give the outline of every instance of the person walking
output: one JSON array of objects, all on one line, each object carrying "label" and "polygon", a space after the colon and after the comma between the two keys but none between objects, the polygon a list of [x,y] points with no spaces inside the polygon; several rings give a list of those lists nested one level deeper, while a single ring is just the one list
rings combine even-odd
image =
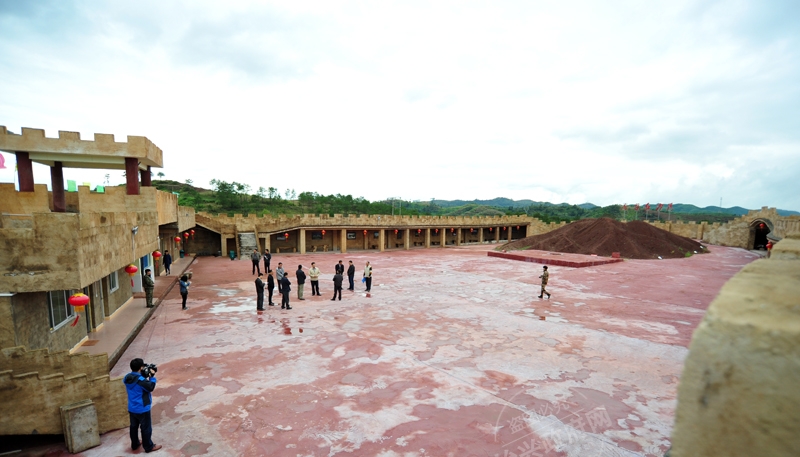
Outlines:
[{"label": "person walking", "polygon": [[282,262],[279,262],[278,267],[276,271],[276,277],[278,284],[278,291],[279,295],[283,295],[282,288],[283,285],[282,280],[285,275],[285,270],[283,269]]},{"label": "person walking", "polygon": [[296,272],[297,283],[298,295],[298,300],[306,300],[303,298],[304,286],[306,278],[306,275],[302,268],[302,265],[298,265],[298,268]]},{"label": "person walking", "polygon": [[546,294],[548,299],[550,299],[551,294],[546,291],[546,286],[548,282],[549,276],[548,268],[545,264],[543,267],[543,274],[538,277],[541,278],[541,290],[540,294],[538,298],[542,299],[544,294]]},{"label": "person walking", "polygon": [[154,280],[150,277],[151,271],[150,269],[146,269],[142,279],[143,279],[143,286],[145,291],[146,297],[146,308],[154,308],[153,301],[154,287],[155,285]]},{"label": "person walking", "polygon": [[189,280],[188,276],[185,274],[181,276],[179,283],[180,287],[180,293],[182,297],[182,309],[184,310],[188,309],[186,304],[188,295],[188,290],[191,283]]},{"label": "person walking", "polygon": [[257,249],[253,249],[253,253],[251,255],[252,264],[253,264],[252,270],[252,274],[256,274],[256,272],[260,273],[260,264],[261,256],[258,252]]},{"label": "person walking", "polygon": [[341,300],[343,277],[341,273],[336,273],[333,277],[334,288],[334,292],[333,297],[330,301],[335,301],[338,292],[338,298],[340,302]]},{"label": "person walking", "polygon": [[275,281],[273,275],[273,270],[268,270],[267,282],[268,298],[268,306],[275,306],[273,302],[273,293],[275,286]]},{"label": "person walking", "polygon": [[262,280],[262,273],[259,272],[256,280],[255,281],[256,290],[257,294],[257,311],[263,311],[264,309],[263,304],[264,306],[264,284]]},{"label": "person walking", "polygon": [[271,255],[269,249],[265,249],[265,251],[263,255],[264,265],[264,273],[268,273],[270,270]]},{"label": "person walking", "polygon": [[282,304],[281,309],[288,309],[286,310],[292,309],[289,303],[290,293],[291,289],[290,285],[291,285],[290,281],[286,275],[284,275],[281,280],[281,284],[280,289],[282,292]]},{"label": "person walking", "polygon": [[170,255],[168,250],[165,250],[163,258],[163,262],[165,269],[165,271],[166,275],[170,275],[171,271],[171,266],[173,262],[172,256]]},{"label": "person walking", "polygon": [[366,292],[370,292],[371,291],[372,279],[372,268],[369,261],[367,261],[366,264],[363,277],[365,278]]},{"label": "person walking", "polygon": [[354,283],[355,267],[352,261],[349,261],[349,265],[347,270],[347,274],[349,282],[349,286],[348,290],[350,291],[354,291]]},{"label": "person walking", "polygon": [[344,265],[342,264],[342,260],[340,260],[335,266],[335,273],[342,274],[344,274]]},{"label": "person walking", "polygon": [[315,296],[320,296],[319,287],[319,280],[320,270],[315,266],[315,262],[312,262],[308,273],[311,285],[312,291],[312,296],[317,295]]}]

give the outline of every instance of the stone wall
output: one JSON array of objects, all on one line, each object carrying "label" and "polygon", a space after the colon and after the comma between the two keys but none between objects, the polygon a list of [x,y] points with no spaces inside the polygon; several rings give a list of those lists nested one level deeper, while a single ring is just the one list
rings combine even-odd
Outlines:
[{"label": "stone wall", "polygon": [[177,222],[178,220],[178,196],[172,193],[158,191],[156,200],[158,217],[158,224],[161,225]]},{"label": "stone wall", "polygon": [[678,390],[678,403],[673,433],[671,457],[763,456],[780,457],[795,457],[800,449],[800,365],[800,239],[800,235],[789,235],[775,245],[771,258],[756,261],[746,266],[725,285],[710,306],[703,320],[693,335]]},{"label": "stone wall", "polygon": [[[39,349],[44,348],[54,351],[70,350],[85,337],[87,332],[85,318],[83,312],[77,325],[71,326],[69,322],[63,324],[56,328],[51,328],[47,295],[45,292],[35,292],[31,293],[18,293],[11,298],[13,310],[13,325],[15,336],[14,346],[24,346],[31,349]],[[0,327],[6,327],[9,323],[0,323]]]},{"label": "stone wall", "polygon": [[126,390],[120,378],[109,379],[107,355],[89,356],[85,353],[74,355],[63,353],[48,354],[45,350],[26,354],[24,348],[5,348],[0,355],[0,401],[6,414],[0,414],[0,435],[63,434],[59,407],[85,399],[94,400],[100,433],[126,427],[128,423]]},{"label": "stone wall", "polygon": [[[0,257],[0,289],[4,292],[26,292],[75,289],[82,288],[158,248],[158,219],[155,202],[156,189],[144,188],[144,196],[124,196],[124,189],[106,194],[89,193],[87,187],[76,193],[68,193],[70,204],[86,213],[63,213],[37,212],[25,217],[0,216],[0,250],[4,255]],[[138,231],[134,242],[131,231],[137,225]],[[34,193],[16,193],[20,195]]]},{"label": "stone wall", "polygon": [[35,212],[49,212],[51,208],[50,200],[47,189],[47,185],[43,184],[34,184],[34,192],[16,192],[14,183],[0,183],[0,213],[19,214],[29,215]]},{"label": "stone wall", "polygon": [[[6,323],[5,325],[0,324],[0,348],[15,346],[17,344],[14,331],[13,318],[12,294],[0,294],[0,323]],[[8,325],[9,322],[12,325]]]}]

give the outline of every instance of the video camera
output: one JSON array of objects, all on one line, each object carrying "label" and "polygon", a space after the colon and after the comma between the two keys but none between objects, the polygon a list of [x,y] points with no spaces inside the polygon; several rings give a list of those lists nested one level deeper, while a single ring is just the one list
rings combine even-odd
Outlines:
[{"label": "video camera", "polygon": [[157,367],[156,364],[146,364],[141,368],[140,372],[145,378],[149,378],[153,376],[154,376],[157,371]]}]

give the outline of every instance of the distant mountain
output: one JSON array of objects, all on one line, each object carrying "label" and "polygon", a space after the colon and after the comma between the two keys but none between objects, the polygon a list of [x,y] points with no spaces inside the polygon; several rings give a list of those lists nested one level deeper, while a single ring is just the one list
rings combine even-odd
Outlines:
[{"label": "distant mountain", "polygon": [[[468,205],[476,205],[490,207],[506,208],[510,207],[519,208],[526,208],[532,205],[551,206],[574,206],[567,203],[560,203],[556,204],[548,202],[540,202],[529,200],[515,200],[507,198],[495,198],[490,200],[433,200],[432,203],[438,206],[446,208]],[[673,205],[672,213],[697,214],[730,214],[738,216],[747,214],[750,210],[739,206],[724,208],[717,206],[700,207],[690,204],[682,204],[678,203]],[[800,212],[795,211],[778,209],[778,214],[782,216],[800,215]],[[575,206],[588,210],[599,208],[599,206],[592,203],[587,202]],[[666,205],[665,203],[662,213],[666,213]],[[651,204],[651,211],[655,208],[655,204]]]},{"label": "distant mountain", "polygon": [[[728,208],[724,208],[716,206],[710,206],[701,208],[690,204],[673,204],[673,213],[700,214],[712,214],[716,213],[733,214],[737,216],[745,215],[751,210],[737,206]],[[788,210],[777,209],[778,214],[782,216],[800,215],[800,212]]]},{"label": "distant mountain", "polygon": [[536,204],[543,204],[543,202],[535,202],[531,200],[522,200],[516,201],[512,199],[504,198],[496,198],[489,200],[473,200],[469,201],[463,200],[433,200],[432,203],[441,207],[450,207],[461,206],[471,204],[483,206],[498,207],[527,207]]}]

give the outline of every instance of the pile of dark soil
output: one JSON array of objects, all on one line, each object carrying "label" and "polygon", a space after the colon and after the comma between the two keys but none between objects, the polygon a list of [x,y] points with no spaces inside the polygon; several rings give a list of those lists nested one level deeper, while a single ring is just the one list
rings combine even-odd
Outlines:
[{"label": "pile of dark soil", "polygon": [[619,252],[623,258],[636,259],[675,258],[687,257],[687,253],[702,253],[707,251],[700,243],[691,239],[673,234],[641,221],[634,221],[625,223],[608,218],[584,219],[569,224],[548,233],[529,237],[509,243],[499,248],[507,250],[530,249],[557,252],[604,256],[611,256],[613,252]]}]

